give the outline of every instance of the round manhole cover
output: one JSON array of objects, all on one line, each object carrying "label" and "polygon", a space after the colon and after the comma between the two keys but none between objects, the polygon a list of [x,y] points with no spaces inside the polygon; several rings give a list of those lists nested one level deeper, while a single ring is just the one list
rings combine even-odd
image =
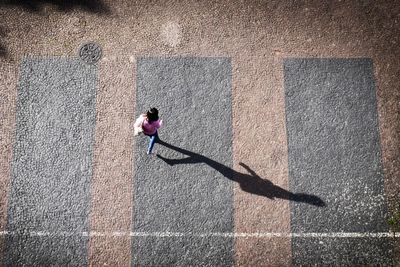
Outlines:
[{"label": "round manhole cover", "polygon": [[101,47],[96,43],[92,42],[91,43],[87,43],[82,45],[79,50],[79,56],[85,63],[90,64],[94,64],[100,60],[102,53]]}]

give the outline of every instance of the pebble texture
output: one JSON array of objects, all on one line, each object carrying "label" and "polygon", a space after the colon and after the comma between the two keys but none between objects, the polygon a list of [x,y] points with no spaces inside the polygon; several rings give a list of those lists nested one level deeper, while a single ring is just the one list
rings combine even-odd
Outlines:
[{"label": "pebble texture", "polygon": [[[388,232],[388,226],[385,219],[387,211],[384,190],[374,81],[372,59],[285,59],[284,66],[287,128],[288,136],[289,180],[291,191],[298,192],[309,192],[319,196],[324,200],[327,206],[320,208],[297,202],[291,202],[291,228],[294,233],[309,232]],[[383,244],[386,249],[390,247],[385,240],[375,239],[368,240],[358,239],[337,239],[328,241],[334,250],[309,250],[307,256],[307,246],[319,247],[303,244],[320,240],[292,239],[294,263],[310,264],[310,258],[314,258],[316,263],[327,265],[332,264],[334,258],[339,255],[353,260],[342,264],[351,266],[354,261],[367,262],[378,257],[378,261],[387,262],[391,261],[390,250],[379,249]],[[353,246],[358,246],[357,250],[347,250]]]},{"label": "pebble texture", "polygon": [[[80,45],[93,41],[99,43],[103,49],[103,56],[99,63],[99,67],[106,65],[99,77],[103,82],[97,93],[102,95],[96,108],[97,115],[94,172],[92,186],[91,229],[108,235],[91,237],[89,264],[96,266],[130,266],[130,236],[107,236],[115,231],[128,233],[131,229],[132,189],[134,148],[132,130],[127,129],[132,126],[136,88],[136,57],[145,56],[230,57],[232,65],[232,93],[233,167],[237,172],[248,173],[239,163],[244,162],[260,177],[286,190],[290,190],[288,184],[288,164],[283,73],[283,59],[291,58],[373,58],[386,193],[389,209],[395,207],[400,191],[400,118],[400,6],[398,0],[374,1],[319,1],[267,0],[229,1],[129,0],[89,1],[97,4],[84,7],[87,1],[77,1],[68,9],[61,8],[67,1],[35,1],[36,10],[27,9],[23,1],[13,1],[13,6],[0,1],[0,42],[6,51],[0,55],[0,184],[9,184],[15,125],[15,112],[18,74],[21,61],[27,54],[37,56],[77,56]],[[235,182],[234,193],[234,219],[235,233],[290,233],[290,214],[289,201],[285,199],[271,199],[243,191]],[[280,238],[237,237],[235,241],[235,265],[240,266],[291,266],[291,238]],[[0,203],[7,205],[8,186],[0,187]],[[400,266],[400,239],[396,238],[397,261],[393,266]],[[6,217],[0,217],[0,228],[4,230]],[[2,214],[7,215],[5,207],[1,205]],[[105,12],[95,12],[104,8]]]},{"label": "pebble texture", "polygon": [[203,234],[213,232],[233,233],[233,185],[228,174],[223,175],[217,168],[212,168],[207,162],[213,160],[232,168],[231,78],[231,64],[229,58],[176,58],[139,58],[137,65],[137,91],[136,98],[137,116],[151,107],[158,107],[165,126],[159,130],[160,139],[168,144],[156,144],[155,149],[159,157],[146,155],[148,139],[145,135],[138,137],[135,150],[134,207],[133,232],[177,232],[189,235],[181,238],[168,237],[160,238],[134,237],[132,250],[133,256],[132,265],[149,266],[166,266],[175,265],[182,266],[195,265],[200,263],[204,266],[228,266],[233,264],[233,238],[191,238],[190,233]]},{"label": "pebble texture", "polygon": [[[2,151],[2,155],[0,158],[0,231],[5,231],[7,220],[7,208],[9,185],[9,179],[11,171],[12,151],[12,144],[10,141],[13,137],[14,132],[13,129],[15,122],[15,116],[9,116],[10,111],[14,115],[15,104],[14,106],[16,95],[14,87],[18,74],[10,64],[0,64],[0,73],[4,75],[0,80],[0,131],[1,135],[0,140],[0,151]],[[0,266],[3,266],[3,252],[5,236],[0,237]]]},{"label": "pebble texture", "polygon": [[134,266],[233,266],[233,239],[229,237],[165,237],[161,238],[157,237],[143,237],[138,239],[134,240],[135,244],[133,253],[134,257],[132,264]]},{"label": "pebble texture", "polygon": [[383,238],[379,239],[373,238],[353,238],[295,238],[292,246],[293,256],[292,255],[293,263],[292,261],[293,266],[363,266],[377,266],[381,267],[386,266],[397,266],[392,264],[393,239]]},{"label": "pebble texture", "polygon": [[[130,233],[132,226],[132,216],[133,144],[133,131],[135,94],[135,69],[133,64],[127,60],[120,62],[99,62],[98,69],[98,89],[96,93],[96,116],[95,139],[93,158],[93,175],[91,184],[90,225],[91,231],[104,233],[121,232]],[[129,266],[131,259],[131,237],[127,236],[91,236],[89,244],[89,265],[98,266]]]},{"label": "pebble texture", "polygon": [[[28,58],[22,61],[17,103],[16,134],[13,152],[13,160],[9,201],[7,228],[12,234],[7,236],[5,250],[6,266],[35,266],[86,265],[88,237],[82,237],[82,232],[88,231],[88,223],[90,188],[90,182],[92,175],[92,149],[95,118],[96,67],[85,65],[78,60],[58,58],[54,59],[34,59]],[[46,236],[31,236],[31,232],[45,232],[50,234]],[[63,232],[72,236],[68,237],[62,236]]]}]

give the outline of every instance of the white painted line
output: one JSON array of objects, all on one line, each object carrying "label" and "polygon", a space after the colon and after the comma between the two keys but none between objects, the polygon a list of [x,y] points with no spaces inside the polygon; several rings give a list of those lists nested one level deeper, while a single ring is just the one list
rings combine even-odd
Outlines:
[{"label": "white painted line", "polygon": [[[180,237],[184,236],[197,237],[223,237],[246,238],[266,238],[277,237],[290,238],[294,237],[317,238],[368,238],[380,238],[393,237],[393,233],[389,232],[373,233],[346,233],[342,232],[336,233],[190,233],[168,232],[157,232],[149,233],[131,233],[131,236],[140,237],[146,237],[150,236],[155,237]],[[396,237],[400,237],[400,233],[396,233]]]},{"label": "white painted line", "polygon": [[396,238],[400,238],[400,232],[395,233],[391,232],[366,233],[348,232],[320,233],[275,233],[271,232],[259,233],[196,233],[170,232],[125,232],[121,231],[109,232],[95,232],[97,231],[75,233],[73,232],[49,232],[43,231],[19,232],[0,231],[0,236],[15,235],[26,235],[39,237],[54,236],[70,237],[71,236],[96,237],[156,237],[160,238],[173,237],[197,237],[204,238],[213,237],[236,238],[269,238],[273,237],[290,238],[296,237],[309,238],[391,238],[395,235]]}]

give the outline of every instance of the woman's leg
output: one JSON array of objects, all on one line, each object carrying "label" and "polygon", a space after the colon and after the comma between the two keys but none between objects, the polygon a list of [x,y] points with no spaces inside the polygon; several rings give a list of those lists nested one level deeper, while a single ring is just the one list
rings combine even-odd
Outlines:
[{"label": "woman's leg", "polygon": [[151,154],[155,143],[158,139],[158,134],[157,132],[153,135],[149,136],[150,138],[149,144],[147,152],[147,154]]}]

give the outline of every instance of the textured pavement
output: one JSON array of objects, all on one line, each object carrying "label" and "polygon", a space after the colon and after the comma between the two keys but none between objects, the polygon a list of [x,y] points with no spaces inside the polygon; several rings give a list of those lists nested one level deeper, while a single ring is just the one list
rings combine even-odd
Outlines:
[{"label": "textured pavement", "polygon": [[[286,112],[288,137],[289,176],[290,190],[297,192],[308,192],[321,196],[327,206],[323,209],[297,202],[291,202],[291,228],[294,233],[311,232],[323,233],[340,232],[354,232],[358,233],[387,232],[389,227],[385,220],[387,211],[384,189],[377,116],[375,87],[372,70],[373,65],[371,59],[286,59],[284,63],[285,79]],[[338,265],[368,264],[376,261],[373,265],[390,265],[392,254],[392,246],[390,238],[364,240],[360,238],[324,239],[293,238],[292,243],[294,265],[318,264],[321,260],[327,264],[334,264],[339,250],[341,257]],[[328,247],[336,248],[329,251],[309,251],[309,247],[318,247],[326,242],[330,243]],[[359,249],[348,249],[355,246]]]},{"label": "textured pavement", "polygon": [[[21,65],[16,124],[16,133],[14,147],[10,194],[8,202],[8,218],[6,230],[13,234],[6,237],[5,262],[7,266],[20,265],[40,266],[61,264],[68,262],[73,265],[86,265],[88,237],[83,237],[79,234],[88,230],[89,201],[92,172],[92,150],[94,126],[95,122],[96,68],[85,65],[77,60],[55,59],[32,59],[26,58]],[[29,232],[51,232],[49,237],[31,236]],[[56,235],[60,232],[69,233],[72,237],[63,238]]]},{"label": "textured pavement", "polygon": [[[250,266],[355,266],[399,266],[400,240],[392,238],[385,220],[398,201],[400,189],[400,108],[399,104],[400,42],[400,6],[397,1],[208,1],[97,1],[0,1],[0,267],[30,261],[31,265],[84,266],[133,266],[145,262],[155,266],[160,263]],[[158,105],[166,126],[159,133],[167,143],[156,145],[156,150],[165,158],[145,158],[146,138],[133,138],[133,123],[136,115],[153,105]],[[100,43],[104,57],[93,67],[84,66],[77,57],[79,47],[90,40]],[[193,131],[183,133],[176,130],[170,115],[179,116],[186,110],[195,118],[201,105],[210,117],[189,121]],[[144,171],[135,164],[144,160],[158,163],[153,170],[172,178],[174,182],[163,184],[164,175],[151,179],[140,180]],[[231,121],[220,132],[231,133],[230,139],[222,139],[207,126],[218,112]],[[91,158],[90,175],[79,174],[82,170],[71,166],[86,157]],[[19,119],[46,125],[37,134],[29,128],[20,127]],[[90,102],[80,102],[80,94],[69,95],[77,91],[91,94]],[[225,149],[216,150],[206,145],[196,145],[197,140],[219,146],[224,142]],[[220,184],[212,186],[205,180],[211,175],[222,178]],[[223,88],[225,98],[222,107],[215,103],[222,102],[214,88]],[[162,94],[173,83],[184,85],[169,94]],[[34,171],[15,177],[15,171],[31,167]],[[151,98],[154,94],[172,101],[154,103]],[[30,155],[28,164],[19,164],[22,153]],[[21,97],[27,88],[42,94]],[[30,109],[20,103],[30,99],[37,101]],[[231,232],[200,234],[214,228]],[[185,159],[184,163],[171,166],[166,161]],[[196,185],[183,178],[193,172]],[[81,111],[86,104],[92,105],[85,117]],[[185,188],[176,200],[168,197]],[[70,156],[61,154],[69,147],[74,149]],[[37,76],[28,76],[27,65]],[[286,120],[295,114],[298,123]],[[15,194],[26,188],[29,195]],[[297,95],[287,95],[287,91],[302,92]],[[200,213],[204,207],[211,216]],[[185,232],[166,232],[167,228]],[[229,75],[230,91],[225,86]],[[78,137],[71,133],[80,131],[82,135]],[[54,134],[60,139],[45,138]],[[147,59],[151,67],[143,68]],[[63,106],[72,110],[64,114]],[[150,187],[164,185],[155,191]],[[164,189],[173,194],[160,194]],[[59,124],[63,119],[72,123]],[[156,73],[166,73],[167,79]],[[137,232],[139,226],[147,232]],[[43,197],[33,198],[36,192]]]},{"label": "textured pavement", "polygon": [[[146,155],[148,137],[142,136],[136,139],[136,148],[134,188],[133,232],[146,233],[182,233],[183,237],[136,237],[132,238],[133,265],[146,266],[191,266],[203,264],[207,266],[223,265],[230,266],[233,262],[233,238],[207,238],[193,237],[192,234],[229,233],[233,232],[233,188],[232,177],[227,177],[198,158],[183,153],[178,149],[182,148],[193,153],[199,153],[204,157],[215,160],[232,168],[231,84],[231,67],[230,60],[226,58],[178,58],[174,59],[152,58],[138,58],[137,65],[136,117],[153,106],[160,110],[160,117],[166,124],[158,131],[161,140],[172,145],[156,144],[154,150],[158,157]],[[165,254],[165,250],[171,253]]]}]

